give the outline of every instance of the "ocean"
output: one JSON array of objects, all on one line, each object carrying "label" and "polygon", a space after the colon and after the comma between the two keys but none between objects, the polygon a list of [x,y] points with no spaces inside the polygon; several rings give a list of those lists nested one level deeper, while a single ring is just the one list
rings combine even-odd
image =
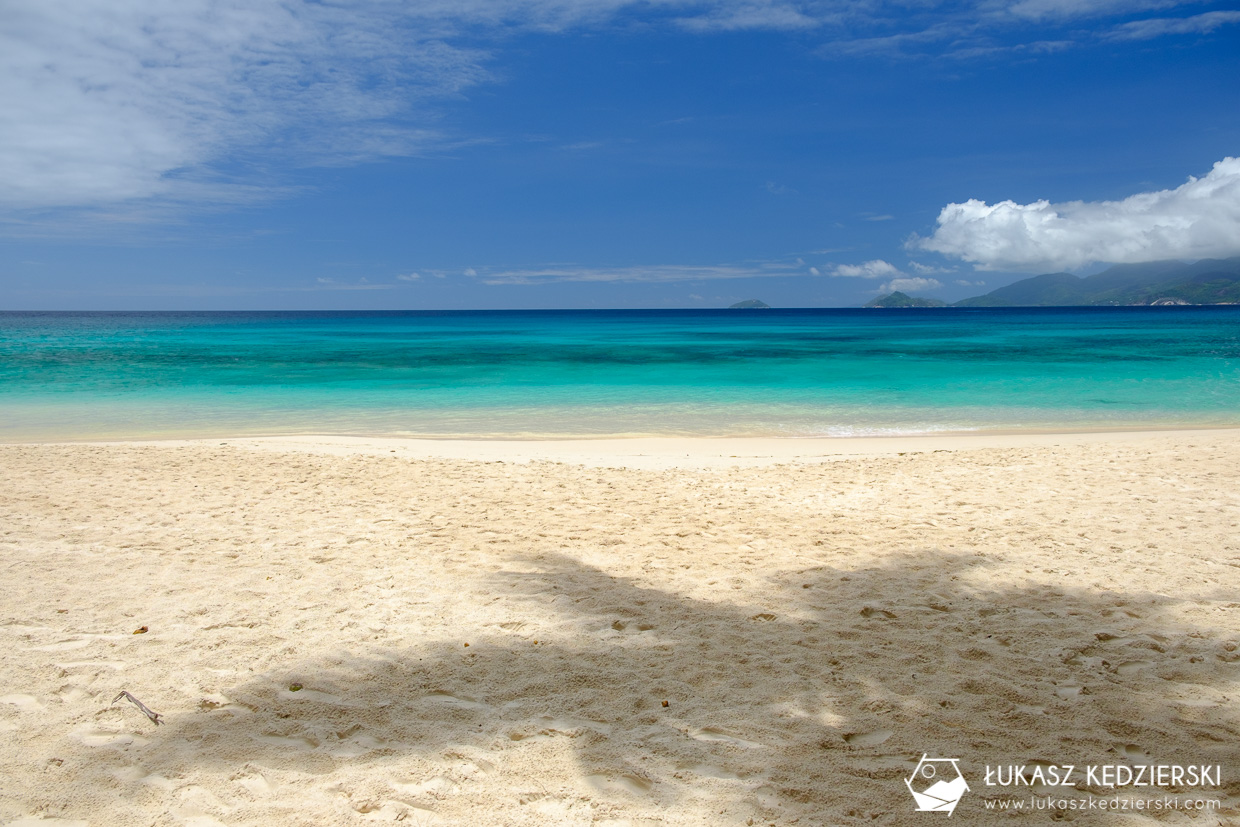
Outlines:
[{"label": "ocean", "polygon": [[624,311],[0,313],[0,439],[12,441],[281,434],[299,433],[533,438],[626,435],[779,436],[849,436],[951,432],[1240,426],[1240,307],[1135,307],[1131,308],[720,310]]}]

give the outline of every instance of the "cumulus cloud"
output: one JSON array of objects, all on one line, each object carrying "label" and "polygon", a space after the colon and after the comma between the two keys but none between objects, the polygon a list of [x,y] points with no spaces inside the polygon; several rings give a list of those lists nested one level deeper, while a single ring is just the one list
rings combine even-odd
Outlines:
[{"label": "cumulus cloud", "polygon": [[991,205],[976,199],[945,205],[937,219],[937,227],[931,237],[910,239],[909,246],[963,259],[983,270],[1025,270],[1076,269],[1093,262],[1128,263],[1169,259],[1198,259],[1240,255],[1240,158],[1229,157],[1217,162],[1205,177],[1190,179],[1176,189],[1139,193],[1119,201],[1049,203],[1043,199],[1026,205],[1007,200]]},{"label": "cumulus cloud", "polygon": [[897,291],[905,293],[937,289],[943,286],[941,282],[936,279],[920,277],[906,277],[891,280],[881,285],[878,291],[882,293]]},{"label": "cumulus cloud", "polygon": [[831,270],[832,275],[844,277],[879,278],[885,278],[904,275],[901,271],[892,264],[880,259],[868,261],[858,265],[838,265]]}]

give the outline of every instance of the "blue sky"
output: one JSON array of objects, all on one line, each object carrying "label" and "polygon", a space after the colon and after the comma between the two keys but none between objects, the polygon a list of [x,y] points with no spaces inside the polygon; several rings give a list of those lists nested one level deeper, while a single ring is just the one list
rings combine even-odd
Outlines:
[{"label": "blue sky", "polygon": [[777,306],[855,306],[891,288],[949,299],[979,294],[1035,272],[1094,272],[1110,262],[1240,256],[1240,6],[1211,2],[1075,0],[844,2],[832,0],[477,0],[345,3],[83,0],[9,0],[0,27],[0,309],[716,307],[754,296]]}]

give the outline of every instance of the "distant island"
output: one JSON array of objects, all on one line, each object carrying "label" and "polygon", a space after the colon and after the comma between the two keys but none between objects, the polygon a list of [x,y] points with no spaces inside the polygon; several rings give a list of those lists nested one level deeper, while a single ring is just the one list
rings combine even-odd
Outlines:
[{"label": "distant island", "polygon": [[1132,306],[1240,304],[1240,257],[1220,260],[1209,259],[1190,264],[1172,261],[1117,265],[1097,274],[1083,278],[1067,273],[1045,274],[1021,280],[981,296],[964,299],[951,305],[937,300],[912,297],[898,291],[865,304],[871,308],[931,307]]},{"label": "distant island", "polygon": [[760,300],[754,299],[749,299],[730,305],[728,309],[771,309],[769,305]]},{"label": "distant island", "polygon": [[900,308],[923,307],[943,307],[947,306],[946,302],[936,299],[916,297],[912,297],[902,292],[897,291],[885,296],[873,299],[864,306],[870,308]]}]

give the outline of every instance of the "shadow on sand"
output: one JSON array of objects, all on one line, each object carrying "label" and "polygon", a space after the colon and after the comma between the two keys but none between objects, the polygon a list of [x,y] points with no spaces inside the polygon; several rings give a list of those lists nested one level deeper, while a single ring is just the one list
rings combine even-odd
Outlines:
[{"label": "shadow on sand", "polygon": [[[400,650],[359,648],[228,689],[225,699],[168,720],[129,756],[145,773],[172,778],[203,771],[230,773],[257,796],[264,784],[329,773],[345,765],[362,769],[334,791],[358,816],[412,820],[468,814],[474,782],[486,776],[493,816],[512,823],[644,818],[678,823],[923,824],[937,816],[916,813],[903,781],[922,754],[958,758],[972,788],[954,815],[957,822],[994,823],[985,803],[1014,795],[982,784],[983,764],[1222,764],[1226,807],[1240,795],[1240,711],[1232,700],[1240,651],[1213,629],[1187,626],[1178,602],[1163,595],[1015,584],[988,588],[984,556],[909,549],[875,568],[840,570],[817,565],[780,577],[777,605],[758,607],[690,598],[614,576],[564,555],[513,555],[506,570],[487,576],[494,598],[557,616],[561,625],[541,632],[517,622],[464,644],[438,641]],[[567,761],[574,767],[574,783],[544,780],[539,767]],[[1108,795],[1096,787],[1079,795]]]}]

